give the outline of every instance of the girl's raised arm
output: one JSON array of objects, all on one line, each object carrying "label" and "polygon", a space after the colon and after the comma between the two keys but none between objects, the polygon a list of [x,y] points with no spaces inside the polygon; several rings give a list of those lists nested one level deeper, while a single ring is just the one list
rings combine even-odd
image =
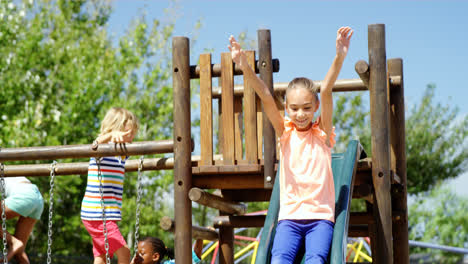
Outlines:
[{"label": "girl's raised arm", "polygon": [[284,128],[284,120],[279,111],[277,107],[273,96],[268,88],[265,84],[256,74],[252,68],[248,65],[246,57],[238,42],[237,42],[233,36],[229,37],[230,44],[228,47],[231,52],[232,58],[234,62],[240,66],[245,76],[252,80],[252,85],[257,94],[260,98],[264,107],[264,111],[272,124],[276,132],[279,136],[283,134]]},{"label": "girl's raised arm", "polygon": [[336,55],[329,70],[326,75],[321,85],[320,91],[321,99],[321,120],[320,125],[321,129],[327,133],[328,139],[331,135],[332,129],[333,106],[332,89],[339,74],[341,70],[343,62],[347,54],[349,47],[350,40],[353,33],[353,30],[349,27],[342,27],[337,31],[336,48]]}]

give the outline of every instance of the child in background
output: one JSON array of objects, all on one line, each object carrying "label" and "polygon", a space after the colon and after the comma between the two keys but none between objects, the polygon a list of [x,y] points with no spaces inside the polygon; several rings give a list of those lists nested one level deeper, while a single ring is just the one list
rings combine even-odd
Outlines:
[{"label": "child in background", "polygon": [[[26,245],[36,222],[40,219],[44,205],[43,198],[36,185],[31,183],[26,177],[5,177],[5,211],[6,219],[18,218],[15,229],[14,235],[6,234],[7,242],[9,248],[7,258],[9,260],[14,256],[18,264],[30,264],[29,259],[25,251]],[[3,233],[0,229],[0,235]]]},{"label": "child in background", "polygon": [[[98,177],[98,163],[99,165],[102,177],[102,187],[105,211],[107,235],[109,246],[109,255],[111,259],[115,253],[119,264],[126,264],[130,263],[130,250],[121,234],[117,224],[121,219],[121,212],[125,164],[128,157],[115,156],[117,157],[105,157],[100,159],[97,163],[95,158],[90,158],[86,191],[82,202],[81,211],[81,219],[86,229],[92,237],[93,244],[94,264],[106,264],[105,236],[103,233],[103,225],[101,201],[100,188]],[[101,130],[99,135],[93,144],[114,143],[131,143],[136,135],[139,126],[138,121],[135,115],[126,109],[114,107],[107,112],[101,124]]]},{"label": "child in background", "polygon": [[333,176],[331,166],[331,149],[335,142],[335,135],[332,123],[333,102],[332,97],[332,89],[340,71],[348,50],[353,30],[349,27],[342,27],[337,31],[336,48],[336,55],[329,70],[321,84],[320,91],[322,102],[320,115],[314,123],[314,113],[318,110],[320,103],[317,90],[314,86],[312,81],[306,78],[296,78],[289,83],[285,96],[285,108],[289,118],[283,118],[269,89],[248,64],[245,54],[235,39],[231,35],[229,48],[234,62],[240,66],[245,76],[253,81],[253,87],[263,103],[264,109],[279,138],[280,148],[280,205],[279,220],[273,244],[271,263],[278,264],[293,263],[299,250],[305,246],[305,253],[306,263],[326,263],[329,252],[333,234],[334,222],[335,200]]},{"label": "child in background", "polygon": [[[138,246],[138,251],[130,264],[175,264],[173,250],[166,247],[163,241],[158,238],[154,237],[148,237],[139,241]],[[200,263],[202,247],[203,247],[203,240],[197,239],[195,243],[194,249],[192,251],[192,264]],[[170,260],[163,261],[166,256]]]}]

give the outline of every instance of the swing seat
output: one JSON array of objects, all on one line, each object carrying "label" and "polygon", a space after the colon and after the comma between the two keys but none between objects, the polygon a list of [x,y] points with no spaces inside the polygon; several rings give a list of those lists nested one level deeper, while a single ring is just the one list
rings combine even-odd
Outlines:
[{"label": "swing seat", "polygon": [[[346,152],[340,153],[332,154],[332,167],[335,190],[335,223],[330,253],[328,263],[335,264],[345,263],[347,240],[348,226],[350,214],[350,208],[352,193],[353,182],[358,160],[366,156],[358,140],[353,140],[348,143]],[[271,197],[267,215],[265,221],[255,262],[257,264],[265,264],[271,262],[271,250],[278,220],[279,206],[279,176],[278,169]],[[298,256],[297,259],[304,261],[303,256]]]}]

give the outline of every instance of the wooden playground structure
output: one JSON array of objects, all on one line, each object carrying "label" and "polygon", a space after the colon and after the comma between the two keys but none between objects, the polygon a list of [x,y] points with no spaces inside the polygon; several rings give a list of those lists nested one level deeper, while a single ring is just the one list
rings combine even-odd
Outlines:
[{"label": "wooden playground structure", "polygon": [[[174,135],[175,164],[174,168],[175,208],[175,250],[178,263],[190,263],[192,231],[195,237],[218,238],[220,247],[219,263],[233,263],[233,229],[243,227],[263,227],[265,216],[244,216],[245,208],[241,202],[269,201],[277,165],[275,135],[273,129],[261,111],[261,106],[248,79],[244,77],[242,85],[234,86],[234,76],[243,74],[232,62],[230,53],[221,53],[221,64],[212,64],[211,54],[200,54],[198,65],[190,65],[189,39],[184,37],[174,37],[173,43]],[[367,212],[350,213],[348,233],[350,237],[370,237],[373,263],[409,263],[406,175],[404,97],[403,84],[403,68],[401,59],[387,59],[385,47],[385,27],[382,23],[368,26],[369,63],[362,61],[357,62],[355,68],[361,79],[337,80],[333,90],[337,92],[369,90],[370,97],[372,141],[372,158],[359,160],[351,194],[353,199],[366,199]],[[253,50],[247,52],[250,64],[275,94],[278,107],[282,107],[282,96],[287,84],[273,84],[273,73],[279,70],[279,62],[272,58],[270,31],[258,30],[258,61]],[[201,159],[191,166],[190,95],[190,79],[200,79],[200,141]],[[218,209],[221,213],[213,222],[218,232],[192,226],[191,201]],[[217,100],[219,117],[217,143],[222,159],[216,159],[214,153],[213,100]],[[221,196],[210,194],[202,189],[221,189]],[[220,88],[213,88],[213,79],[219,77]],[[162,224],[171,229],[172,224]]]},{"label": "wooden playground structure", "polygon": [[[274,185],[278,159],[275,131],[262,112],[261,104],[250,84],[251,80],[244,78],[243,85],[234,85],[234,76],[243,74],[232,61],[230,53],[222,53],[220,64],[212,63],[211,54],[200,54],[198,65],[190,65],[189,39],[185,37],[173,37],[173,50],[174,136],[172,140],[140,142],[124,145],[101,144],[96,148],[91,145],[86,145],[13,148],[0,149],[0,161],[44,160],[122,155],[144,155],[160,153],[174,153],[174,158],[145,159],[142,163],[141,170],[174,170],[174,220],[165,217],[161,222],[161,227],[174,232],[176,261],[180,264],[192,263],[191,254],[192,237],[219,241],[219,263],[234,264],[234,229],[244,227],[263,227],[267,215],[247,215],[246,202],[269,201]],[[357,159],[349,194],[354,199],[366,199],[367,212],[348,212],[345,234],[351,237],[370,237],[373,263],[409,263],[405,138],[405,125],[403,67],[401,59],[387,59],[385,47],[385,26],[381,24],[368,25],[369,62],[359,61],[354,65],[360,79],[337,80],[333,92],[360,91],[369,91],[370,98],[372,141],[372,158]],[[283,107],[282,99],[287,83],[273,83],[273,73],[279,71],[279,60],[272,57],[270,30],[258,30],[258,60],[254,51],[247,51],[249,62],[276,96],[278,107]],[[200,79],[200,157],[192,156],[194,146],[191,130],[191,113],[190,90],[191,79]],[[219,216],[213,220],[214,230],[192,225],[192,201],[219,210]],[[2,176],[49,176],[52,172],[49,164],[3,166]],[[75,163],[58,163],[51,169],[55,175],[83,175],[87,173],[88,162]],[[125,171],[137,171],[140,160],[128,160]],[[219,78],[219,88],[212,85],[215,78]],[[220,196],[206,190],[220,189]],[[218,111],[213,111],[214,106],[218,106]]]}]

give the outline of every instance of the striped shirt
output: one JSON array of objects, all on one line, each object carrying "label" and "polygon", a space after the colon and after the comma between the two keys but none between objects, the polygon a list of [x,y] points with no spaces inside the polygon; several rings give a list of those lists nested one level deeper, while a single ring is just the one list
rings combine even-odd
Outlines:
[{"label": "striped shirt", "polygon": [[[121,221],[121,213],[124,177],[125,169],[125,161],[129,158],[124,156],[122,157],[118,156],[116,157],[107,157],[101,158],[100,164],[101,176],[102,174],[103,197],[105,210],[106,220],[110,220]],[[98,176],[98,169],[95,158],[91,158],[90,161],[88,171],[87,185],[81,208],[81,219],[86,220],[91,220],[102,221],[102,210],[101,203],[100,186]]]}]

